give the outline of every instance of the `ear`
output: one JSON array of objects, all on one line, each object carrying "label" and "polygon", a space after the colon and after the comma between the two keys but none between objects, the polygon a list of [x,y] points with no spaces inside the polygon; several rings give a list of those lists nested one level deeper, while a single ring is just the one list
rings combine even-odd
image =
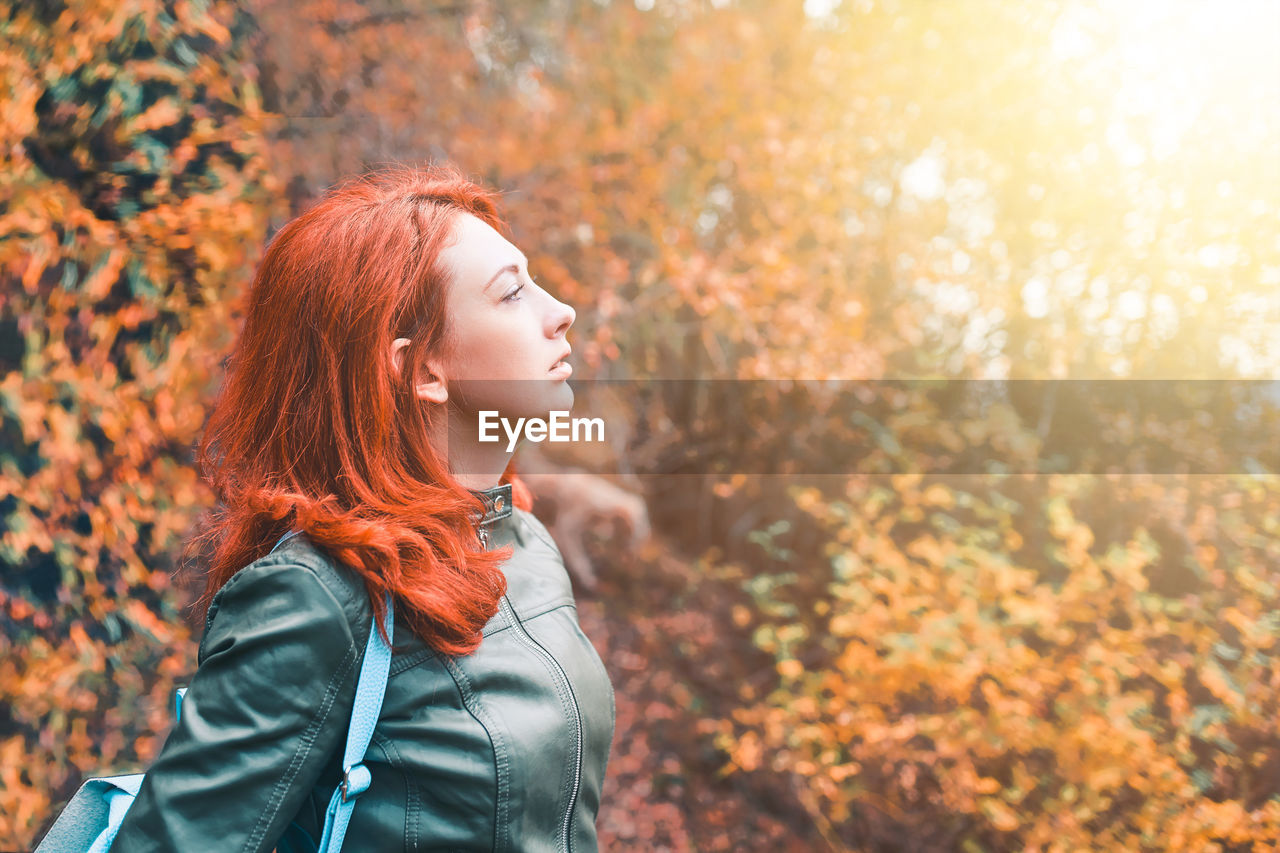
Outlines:
[{"label": "ear", "polygon": [[[418,384],[414,390],[417,397],[428,402],[443,403],[449,398],[442,364],[436,359],[428,359],[429,381]],[[408,338],[397,338],[392,343],[391,357],[395,372],[398,377],[403,369],[403,348],[411,342]]]}]

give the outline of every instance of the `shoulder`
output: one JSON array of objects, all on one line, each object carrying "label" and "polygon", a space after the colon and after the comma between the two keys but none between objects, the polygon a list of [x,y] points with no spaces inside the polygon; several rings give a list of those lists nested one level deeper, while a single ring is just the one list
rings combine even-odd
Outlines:
[{"label": "shoulder", "polygon": [[513,512],[518,523],[522,525],[535,536],[549,546],[559,555],[560,551],[553,538],[543,523],[530,511],[521,509],[513,506]]},{"label": "shoulder", "polygon": [[359,632],[356,627],[368,621],[372,609],[362,580],[356,572],[334,560],[302,536],[297,536],[275,551],[247,565],[230,578],[214,596],[207,613],[202,651],[211,634],[236,629],[240,624],[264,628],[271,624],[303,620],[331,631],[338,630],[352,641]]}]

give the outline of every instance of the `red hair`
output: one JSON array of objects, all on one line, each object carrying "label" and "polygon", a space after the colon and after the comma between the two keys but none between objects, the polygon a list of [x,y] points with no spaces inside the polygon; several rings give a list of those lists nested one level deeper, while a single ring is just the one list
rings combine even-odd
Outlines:
[{"label": "red hair", "polygon": [[[475,520],[484,509],[483,501],[451,476],[446,459],[428,441],[433,413],[411,390],[422,380],[425,357],[450,346],[451,334],[444,306],[448,273],[438,262],[457,215],[468,212],[495,228],[502,226],[493,194],[467,179],[454,165],[422,167],[394,166],[343,181],[273,237],[250,287],[244,323],[195,457],[200,476],[210,483],[221,505],[210,513],[194,543],[213,543],[203,596],[195,604],[202,624],[215,593],[240,569],[267,553],[281,535],[295,528],[363,578],[381,633],[385,591],[392,592],[398,618],[442,655],[465,655],[475,650],[507,584],[501,566],[512,550],[485,551],[477,541]],[[530,510],[531,494],[509,466],[500,482],[512,484],[513,503]],[[394,369],[390,346],[396,337],[409,338],[401,374]]]}]

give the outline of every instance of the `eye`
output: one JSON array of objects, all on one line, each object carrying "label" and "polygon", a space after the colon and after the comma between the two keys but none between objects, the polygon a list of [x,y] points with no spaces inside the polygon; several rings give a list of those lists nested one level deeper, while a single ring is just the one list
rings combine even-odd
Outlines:
[{"label": "eye", "polygon": [[[522,284],[509,293],[502,301],[518,301],[518,295],[522,289],[526,286]],[[536,277],[530,276],[530,280],[536,284],[537,280]]]}]

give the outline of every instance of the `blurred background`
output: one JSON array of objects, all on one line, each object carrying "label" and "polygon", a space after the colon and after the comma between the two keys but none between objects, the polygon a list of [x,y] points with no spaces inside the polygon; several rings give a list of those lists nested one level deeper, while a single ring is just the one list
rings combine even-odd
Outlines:
[{"label": "blurred background", "polygon": [[[1276,425],[1262,379],[1280,378],[1280,10],[1271,0],[1065,0],[1029,4],[989,0],[615,0],[493,3],[468,0],[84,0],[0,5],[0,271],[0,849],[30,849],[85,776],[140,771],[156,756],[171,723],[171,692],[193,673],[200,630],[186,611],[198,589],[177,558],[212,495],[191,468],[192,451],[239,325],[245,291],[268,238],[340,178],[391,161],[449,160],[504,194],[505,213],[539,283],[575,307],[575,380],[609,380],[619,420],[637,423],[608,457],[519,458],[574,574],[583,628],[599,649],[617,689],[617,727],[598,826],[603,850],[1260,850],[1280,837],[1280,504],[1274,456],[1229,456],[1223,424]],[[936,398],[907,391],[861,414],[858,427],[873,438],[860,465],[824,471],[827,407],[795,401],[790,380],[938,380],[991,397],[974,417],[939,418]],[[1033,455],[1047,441],[1084,450],[1100,439],[1148,448],[1116,468],[987,466],[937,474],[937,448]],[[677,381],[629,399],[625,383],[653,379],[767,381],[747,415]],[[689,471],[673,453],[694,431],[715,440],[720,468]],[[1180,395],[1193,383],[1210,391],[1190,408]]]}]

